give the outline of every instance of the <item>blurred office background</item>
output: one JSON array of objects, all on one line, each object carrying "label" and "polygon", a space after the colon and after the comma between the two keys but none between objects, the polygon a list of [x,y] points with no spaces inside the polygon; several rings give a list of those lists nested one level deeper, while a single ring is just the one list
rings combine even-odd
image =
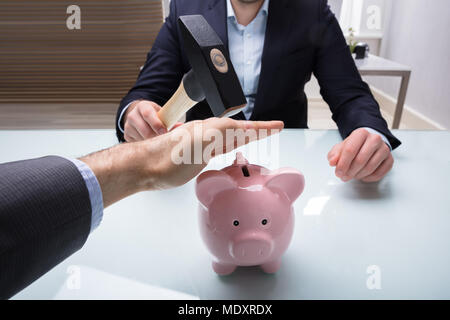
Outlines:
[{"label": "blurred office background", "polygon": [[[1,0],[0,8],[0,129],[71,128],[113,128],[115,112],[119,102],[133,84],[169,8],[169,0],[80,0],[75,2],[81,9],[81,29],[69,30],[66,25],[67,9],[74,2],[62,0]],[[450,44],[448,40],[450,0],[329,0],[329,4],[336,15],[346,36],[350,38],[349,27],[354,29],[353,40],[369,43],[371,54],[410,68],[411,74],[400,129],[417,129],[444,130],[450,128],[450,92],[448,84],[450,80]],[[401,83],[398,76],[363,76],[369,84],[388,122],[392,124]],[[335,128],[326,104],[322,99],[317,81],[313,78],[306,90],[310,104],[310,127],[320,129]]]}]

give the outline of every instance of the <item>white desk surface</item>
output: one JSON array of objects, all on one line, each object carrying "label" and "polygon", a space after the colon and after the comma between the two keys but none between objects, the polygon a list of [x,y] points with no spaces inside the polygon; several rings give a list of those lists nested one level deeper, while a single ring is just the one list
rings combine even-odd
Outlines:
[{"label": "white desk surface", "polygon": [[355,63],[359,71],[402,71],[406,72],[407,71],[411,71],[411,67],[403,65],[399,63],[389,60],[383,58],[375,55],[369,54],[369,57],[362,59],[355,59]]},{"label": "white desk surface", "polygon": [[[122,292],[134,292],[133,282],[139,294],[156,291],[151,288],[164,288],[163,298],[171,296],[167,292],[176,292],[173,297],[187,297],[206,299],[417,299],[450,298],[450,132],[395,131],[404,144],[395,152],[396,164],[394,169],[380,184],[342,183],[334,175],[326,160],[327,151],[341,139],[336,131],[285,130],[280,137],[280,166],[298,167],[306,176],[306,190],[295,204],[296,224],[293,241],[284,257],[282,267],[276,275],[267,275],[256,268],[240,268],[232,276],[220,277],[214,274],[210,266],[210,258],[199,236],[197,222],[197,205],[193,182],[174,190],[142,193],[131,197],[105,210],[103,222],[89,238],[84,248],[17,295],[16,299],[88,298],[123,297]],[[107,130],[81,131],[0,131],[0,162],[54,154],[72,157],[81,155],[115,144],[114,132]],[[80,289],[74,295],[67,294],[68,270],[69,266],[80,266]],[[381,290],[368,290],[366,283],[368,277],[367,268],[373,265],[380,267]],[[226,163],[219,158],[209,165],[207,169],[223,167]],[[104,275],[96,282],[96,274]],[[89,270],[83,278],[83,270]]]}]

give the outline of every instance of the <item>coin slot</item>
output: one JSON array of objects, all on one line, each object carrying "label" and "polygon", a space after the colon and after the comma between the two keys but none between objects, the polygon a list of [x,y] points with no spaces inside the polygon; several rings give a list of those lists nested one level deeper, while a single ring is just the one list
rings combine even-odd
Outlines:
[{"label": "coin slot", "polygon": [[241,167],[243,175],[246,177],[250,177],[250,174],[247,166],[243,166]]}]

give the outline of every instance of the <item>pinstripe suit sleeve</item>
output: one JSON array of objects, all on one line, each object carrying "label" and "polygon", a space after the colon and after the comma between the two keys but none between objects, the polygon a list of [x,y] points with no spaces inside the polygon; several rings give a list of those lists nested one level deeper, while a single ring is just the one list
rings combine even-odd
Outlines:
[{"label": "pinstripe suit sleeve", "polygon": [[54,156],[4,164],[0,164],[0,299],[9,298],[27,286],[82,247],[90,233],[92,212],[88,189],[82,176],[74,163],[66,159]]}]

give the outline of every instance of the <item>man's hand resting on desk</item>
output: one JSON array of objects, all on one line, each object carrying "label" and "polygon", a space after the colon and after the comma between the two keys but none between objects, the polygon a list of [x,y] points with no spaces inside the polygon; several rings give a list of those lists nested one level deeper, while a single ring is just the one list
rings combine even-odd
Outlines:
[{"label": "man's hand resting on desk", "polygon": [[[130,105],[125,113],[123,123],[124,137],[127,142],[134,142],[143,140],[167,133],[167,130],[164,124],[162,123],[157,114],[162,107],[153,102],[144,100],[139,100],[130,104]],[[178,123],[175,128],[182,124]]]},{"label": "man's hand resting on desk", "polygon": [[328,155],[329,162],[332,167],[336,167],[335,172],[337,176],[345,182],[352,180],[352,179],[361,180],[365,182],[375,182],[379,181],[392,169],[394,162],[390,149],[382,139],[380,135],[369,133],[364,127],[356,130],[342,142],[334,146]]},{"label": "man's hand resting on desk", "polygon": [[[98,180],[103,194],[104,208],[128,196],[141,191],[165,189],[182,185],[196,176],[206,166],[210,156],[214,156],[231,151],[236,148],[253,140],[276,133],[284,127],[283,122],[278,121],[262,122],[238,121],[226,118],[221,119],[213,118],[207,120],[190,122],[166,134],[155,138],[132,143],[123,144],[88,156],[80,159],[91,168]],[[201,146],[202,155],[208,154],[206,159],[202,157],[199,162],[189,161],[189,163],[175,164],[172,153],[182,150],[194,150],[196,146]],[[233,137],[232,141],[226,141],[226,130],[241,130],[245,132],[255,129],[256,135],[248,135],[248,139],[242,141]],[[223,139],[211,139],[211,133],[218,133]],[[259,130],[264,130],[262,136],[259,135]]]}]

